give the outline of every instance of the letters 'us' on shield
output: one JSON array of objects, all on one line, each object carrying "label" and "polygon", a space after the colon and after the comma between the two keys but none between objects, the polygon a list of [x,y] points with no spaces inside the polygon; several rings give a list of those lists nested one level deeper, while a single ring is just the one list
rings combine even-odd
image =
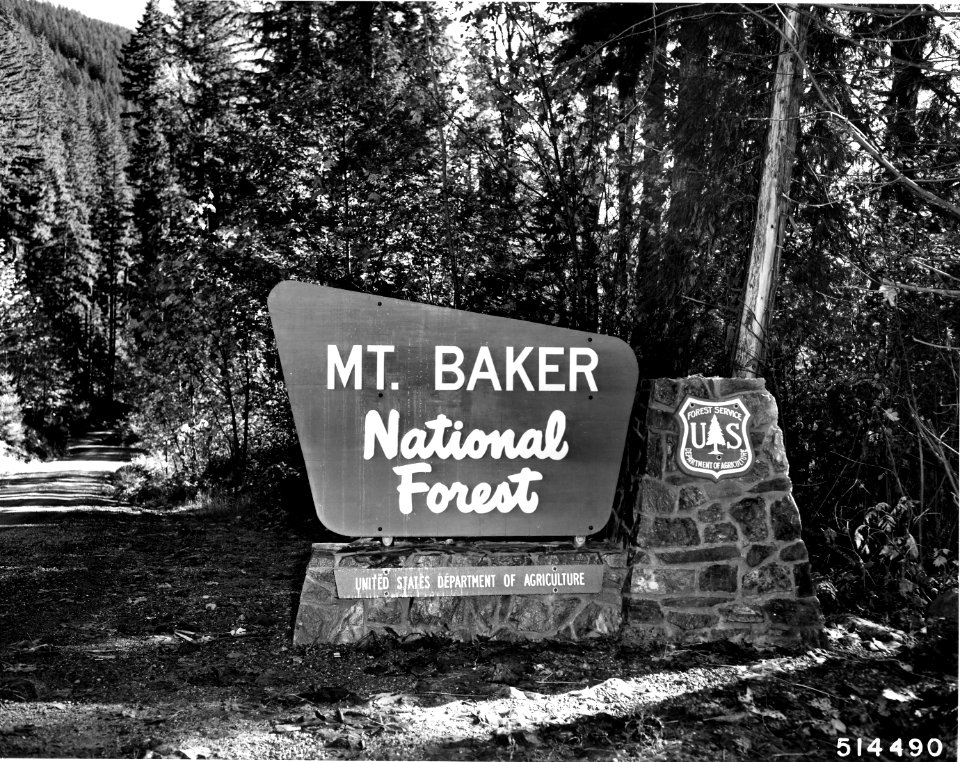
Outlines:
[{"label": "letters 'us' on shield", "polygon": [[318,515],[325,526],[346,536],[433,537],[527,537],[588,535],[602,530],[610,515],[638,374],[636,359],[627,344],[612,337],[300,283],[283,282],[270,293],[269,306],[286,385]]},{"label": "letters 'us' on shield", "polygon": [[718,480],[723,477],[745,473],[753,465],[754,455],[750,440],[748,423],[751,414],[739,396],[717,402],[688,397],[683,402],[677,412],[682,428],[681,440],[677,456],[679,465],[684,472],[697,476],[708,476]]}]

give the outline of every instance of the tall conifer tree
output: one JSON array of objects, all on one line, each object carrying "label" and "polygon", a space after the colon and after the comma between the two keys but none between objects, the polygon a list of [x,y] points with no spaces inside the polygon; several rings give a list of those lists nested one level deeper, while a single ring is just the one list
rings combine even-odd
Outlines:
[{"label": "tall conifer tree", "polygon": [[172,124],[168,59],[169,40],[166,31],[167,18],[159,11],[156,0],[149,0],[136,31],[122,50],[121,69],[123,73],[122,95],[136,106],[136,111],[126,115],[132,122],[135,139],[131,154],[129,174],[135,190],[133,210],[138,235],[136,277],[140,285],[145,284],[168,235],[179,192],[173,161],[171,142],[175,137]]}]

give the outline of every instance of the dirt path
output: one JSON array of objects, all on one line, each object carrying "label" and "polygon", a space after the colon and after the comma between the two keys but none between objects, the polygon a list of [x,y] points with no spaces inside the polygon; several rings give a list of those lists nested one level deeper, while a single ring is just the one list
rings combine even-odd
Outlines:
[{"label": "dirt path", "polygon": [[0,527],[52,520],[60,514],[89,509],[123,511],[124,507],[114,499],[110,477],[116,470],[132,460],[139,451],[122,445],[116,433],[111,431],[94,431],[70,440],[64,460],[25,464],[15,472],[0,473]]},{"label": "dirt path", "polygon": [[[824,647],[797,653],[745,649],[725,644],[678,648],[626,648],[615,641],[552,645],[479,642],[373,642],[358,647],[291,647],[292,621],[312,538],[263,517],[181,511],[65,515],[61,521],[0,530],[0,757],[219,757],[220,758],[597,760],[671,760],[836,759],[838,740],[882,738],[883,754],[869,758],[901,759],[887,750],[899,737],[904,744],[904,758],[956,759],[956,644],[919,643],[886,633],[831,628]],[[920,757],[906,754],[908,739],[922,739],[926,751]],[[944,745],[940,755],[926,753],[937,738]]]}]

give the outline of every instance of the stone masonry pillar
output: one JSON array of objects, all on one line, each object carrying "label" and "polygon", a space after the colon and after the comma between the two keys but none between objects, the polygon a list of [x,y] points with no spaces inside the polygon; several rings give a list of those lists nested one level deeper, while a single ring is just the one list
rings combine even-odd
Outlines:
[{"label": "stone masonry pillar", "polygon": [[[626,601],[623,633],[626,641],[699,641],[727,639],[756,643],[783,644],[817,641],[822,628],[821,606],[814,595],[807,552],[801,537],[799,511],[794,500],[776,402],[762,379],[694,378],[651,381],[644,415],[646,420],[646,453],[644,471],[632,519],[629,539],[631,576]],[[748,431],[756,458],[748,472],[716,481],[712,476],[693,476],[681,471],[676,459],[682,426],[676,414],[686,395],[713,401],[739,396],[751,414]]]}]

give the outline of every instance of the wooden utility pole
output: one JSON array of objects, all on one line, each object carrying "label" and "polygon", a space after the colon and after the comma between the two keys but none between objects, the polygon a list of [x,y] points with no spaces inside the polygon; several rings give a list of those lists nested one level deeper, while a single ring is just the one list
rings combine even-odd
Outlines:
[{"label": "wooden utility pole", "polygon": [[802,87],[803,70],[800,58],[804,51],[808,17],[796,6],[787,6],[783,22],[781,42],[773,93],[769,130],[767,138],[754,232],[732,360],[733,374],[738,377],[755,378],[765,350],[767,329],[777,286],[777,277],[792,175],[799,120],[799,98]]}]

